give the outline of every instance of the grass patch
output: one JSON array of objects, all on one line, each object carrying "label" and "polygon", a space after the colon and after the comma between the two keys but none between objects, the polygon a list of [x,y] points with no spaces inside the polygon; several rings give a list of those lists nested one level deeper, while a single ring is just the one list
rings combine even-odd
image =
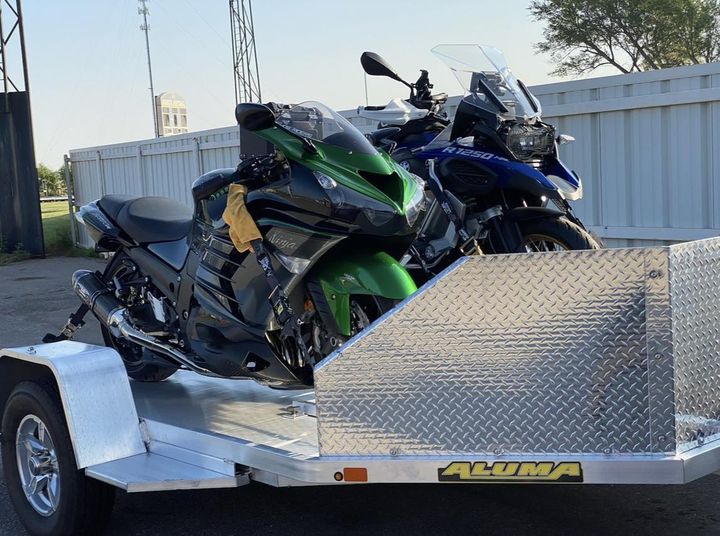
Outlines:
[{"label": "grass patch", "polygon": [[28,259],[30,256],[27,252],[21,249],[19,249],[14,252],[8,253],[0,252],[0,267],[11,263],[20,261]]},{"label": "grass patch", "polygon": [[[70,227],[69,207],[67,201],[54,201],[52,202],[41,203],[41,213],[44,237],[44,243],[47,256],[82,256],[93,257],[98,256],[93,249],[79,248],[73,245]],[[0,253],[0,266],[26,259],[31,256],[21,248],[11,253]]]},{"label": "grass patch", "polygon": [[69,211],[68,203],[63,201],[41,203],[41,209],[44,240],[46,255],[62,255],[73,248],[70,226]]},{"label": "grass patch", "polygon": [[47,256],[97,256],[93,249],[81,248],[75,247],[72,241],[68,203],[65,201],[54,201],[41,204],[41,209],[45,248]]}]

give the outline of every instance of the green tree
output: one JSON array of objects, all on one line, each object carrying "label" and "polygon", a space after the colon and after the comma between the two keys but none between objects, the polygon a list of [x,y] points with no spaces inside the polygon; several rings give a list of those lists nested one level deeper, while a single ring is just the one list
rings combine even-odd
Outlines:
[{"label": "green tree", "polygon": [[532,0],[529,9],[534,19],[545,24],[544,40],[536,45],[537,51],[550,54],[555,67],[553,74],[563,75],[584,74],[604,65],[610,65],[624,73],[711,62],[720,60],[720,0]]},{"label": "green tree", "polygon": [[40,192],[42,196],[52,196],[65,195],[66,191],[65,182],[61,170],[56,171],[49,168],[46,164],[40,163],[37,168],[39,186]]}]

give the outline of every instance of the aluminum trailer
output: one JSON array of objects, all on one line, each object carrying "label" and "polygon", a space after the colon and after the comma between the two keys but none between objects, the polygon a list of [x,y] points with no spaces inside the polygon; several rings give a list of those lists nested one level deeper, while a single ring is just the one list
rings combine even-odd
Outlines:
[{"label": "aluminum trailer", "polygon": [[[4,406],[3,450],[6,479],[20,517],[32,533],[61,534],[67,527],[97,529],[108,518],[114,487],[130,492],[235,487],[253,480],[274,486],[339,485],[367,483],[482,483],[683,484],[720,469],[720,238],[664,247],[463,258],[317,366],[314,391],[279,391],[248,381],[213,379],[182,370],[162,384],[129,383],[121,360],[114,350],[72,341],[0,350],[0,406]],[[68,506],[68,495],[87,497],[87,507]]]}]

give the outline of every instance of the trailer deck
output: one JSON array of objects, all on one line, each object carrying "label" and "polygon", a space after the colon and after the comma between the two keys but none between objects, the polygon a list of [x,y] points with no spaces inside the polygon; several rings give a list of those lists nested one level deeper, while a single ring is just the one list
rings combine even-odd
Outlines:
[{"label": "trailer deck", "polygon": [[368,483],[487,483],[681,484],[720,470],[720,238],[668,247],[464,258],[354,338],[315,368],[315,390],[281,391],[246,381],[211,379],[183,370],[160,384],[129,383],[119,355],[112,349],[71,342],[8,349],[0,352],[0,402],[16,383],[49,371],[58,387],[78,466],[89,476],[131,492],[240,486],[253,480],[276,486],[333,485]]}]

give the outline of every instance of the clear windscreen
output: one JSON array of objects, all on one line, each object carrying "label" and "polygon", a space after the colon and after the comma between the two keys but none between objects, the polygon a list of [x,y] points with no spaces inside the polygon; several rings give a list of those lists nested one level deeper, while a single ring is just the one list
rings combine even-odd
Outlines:
[{"label": "clear windscreen", "polygon": [[[527,95],[521,85],[510,70],[502,52],[490,46],[478,45],[439,45],[433,48],[432,52],[450,68],[466,92],[470,94],[467,98],[480,100],[486,106],[495,107],[499,113],[509,113],[519,117],[532,118],[541,116],[540,104],[528,91]],[[498,106],[498,101],[509,111],[505,112]]]},{"label": "clear windscreen", "polygon": [[348,121],[330,108],[318,102],[309,101],[291,106],[282,108],[276,118],[276,123],[295,134],[305,138],[340,147],[356,153],[378,155],[377,151],[361,132]]}]

